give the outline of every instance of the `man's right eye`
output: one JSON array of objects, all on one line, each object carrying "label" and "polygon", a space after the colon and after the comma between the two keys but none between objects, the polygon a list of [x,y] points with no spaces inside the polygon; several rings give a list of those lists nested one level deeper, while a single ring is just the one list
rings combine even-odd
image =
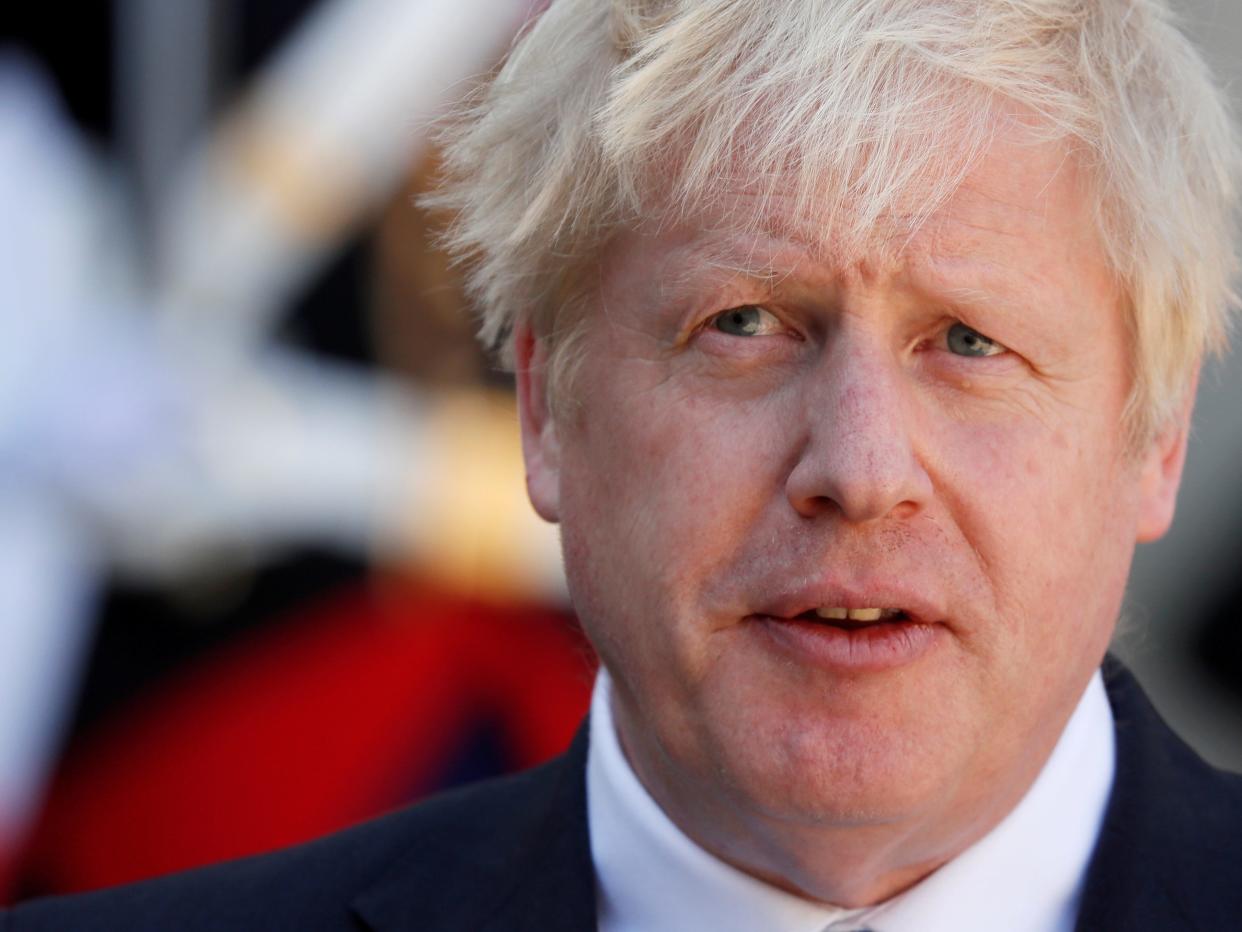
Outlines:
[{"label": "man's right eye", "polygon": [[711,321],[711,326],[720,332],[734,336],[749,337],[779,333],[785,329],[778,318],[770,312],[754,305],[744,305],[721,312]]}]

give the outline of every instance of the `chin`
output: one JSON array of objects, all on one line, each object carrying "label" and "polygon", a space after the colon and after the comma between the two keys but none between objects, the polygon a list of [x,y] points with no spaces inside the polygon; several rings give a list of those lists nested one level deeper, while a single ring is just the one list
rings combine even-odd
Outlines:
[{"label": "chin", "polygon": [[821,825],[880,824],[908,819],[937,804],[952,781],[953,761],[965,756],[955,751],[961,744],[943,733],[933,739],[918,721],[898,723],[883,715],[870,720],[749,708],[741,720],[725,727],[711,756],[717,772],[727,774],[739,803],[772,820]]}]

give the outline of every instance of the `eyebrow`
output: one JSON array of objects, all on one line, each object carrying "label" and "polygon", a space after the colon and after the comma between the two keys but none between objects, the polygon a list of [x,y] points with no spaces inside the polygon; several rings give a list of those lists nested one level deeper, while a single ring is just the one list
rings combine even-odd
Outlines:
[{"label": "eyebrow", "polygon": [[950,301],[967,306],[987,305],[1010,313],[1023,314],[1031,310],[1023,295],[1029,286],[1037,283],[1012,269],[1003,269],[996,263],[974,256],[944,257],[933,263],[924,263],[913,266],[913,286],[922,291],[943,296]]},{"label": "eyebrow", "polygon": [[[662,269],[676,268],[675,274],[659,275],[660,298],[679,307],[704,295],[705,291],[742,281],[776,290],[784,279],[798,278],[798,265],[808,263],[831,274],[830,261],[797,244],[773,237],[708,234],[673,248],[661,262]],[[1025,297],[1034,282],[1014,271],[970,252],[927,262],[923,256],[904,263],[906,287],[949,309],[998,311],[1022,322],[1038,311]]]},{"label": "eyebrow", "polygon": [[[777,250],[765,250],[758,237],[705,237],[673,250],[661,264],[666,268],[675,264],[678,268],[676,275],[662,276],[661,285],[662,293],[675,300],[685,300],[702,288],[706,277],[719,284],[727,280],[744,279],[769,285],[796,274],[795,263],[779,263]],[[798,259],[805,260],[810,258],[806,253],[798,252]],[[779,252],[791,253],[791,248],[786,244]]]}]

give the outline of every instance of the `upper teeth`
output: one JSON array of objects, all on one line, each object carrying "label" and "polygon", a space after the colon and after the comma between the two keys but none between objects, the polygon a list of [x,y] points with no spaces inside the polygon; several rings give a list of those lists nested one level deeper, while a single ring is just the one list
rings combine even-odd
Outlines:
[{"label": "upper teeth", "polygon": [[857,621],[876,621],[884,617],[892,617],[899,614],[899,610],[893,609],[871,608],[822,607],[815,609],[815,613],[821,618],[837,620],[847,619]]}]

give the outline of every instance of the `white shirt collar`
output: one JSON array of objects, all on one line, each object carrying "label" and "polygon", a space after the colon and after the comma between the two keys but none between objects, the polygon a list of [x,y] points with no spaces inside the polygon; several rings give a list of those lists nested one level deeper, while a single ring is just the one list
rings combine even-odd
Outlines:
[{"label": "white shirt collar", "polygon": [[1016,808],[986,836],[927,878],[895,898],[869,908],[848,910],[799,898],[731,867],[694,843],[672,823],[641,784],[623,754],[611,715],[611,681],[601,668],[592,699],[587,774],[588,812],[591,847],[597,878],[599,929],[603,932],[678,932],[700,928],[723,932],[847,932],[861,928],[891,932],[1072,932],[1085,873],[1102,821],[1113,777],[1115,753],[1111,711],[1099,672],[1095,674],[1040,775]]}]

